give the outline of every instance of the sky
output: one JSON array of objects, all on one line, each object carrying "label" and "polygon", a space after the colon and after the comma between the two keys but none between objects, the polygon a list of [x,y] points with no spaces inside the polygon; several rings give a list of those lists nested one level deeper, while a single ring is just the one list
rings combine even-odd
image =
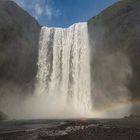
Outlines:
[{"label": "sky", "polygon": [[18,5],[24,9],[31,15],[37,19],[39,23],[43,26],[54,27],[67,27],[73,24],[78,22],[82,22],[86,21],[92,17],[96,15],[109,6],[118,1],[119,0],[14,0]]}]

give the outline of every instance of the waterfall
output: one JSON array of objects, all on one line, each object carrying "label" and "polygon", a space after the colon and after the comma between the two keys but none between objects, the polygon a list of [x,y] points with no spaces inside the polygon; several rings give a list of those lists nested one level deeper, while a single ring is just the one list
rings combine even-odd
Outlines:
[{"label": "waterfall", "polygon": [[[88,37],[87,28],[87,23],[78,23],[73,25],[68,28],[54,28],[42,27],[40,35],[39,49],[38,64],[38,70],[36,78],[37,78],[36,93],[39,97],[40,95],[44,96],[47,105],[46,108],[51,108],[49,112],[53,111],[62,114],[72,114],[70,115],[76,114],[81,115],[81,117],[89,117],[87,116],[91,111],[92,107],[91,103],[90,86],[90,76],[89,53]],[[71,117],[69,115],[66,117]]]}]

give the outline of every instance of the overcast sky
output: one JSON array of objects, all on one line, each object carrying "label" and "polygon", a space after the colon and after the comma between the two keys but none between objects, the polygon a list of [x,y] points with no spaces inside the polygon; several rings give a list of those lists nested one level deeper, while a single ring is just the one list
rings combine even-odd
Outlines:
[{"label": "overcast sky", "polygon": [[45,26],[60,27],[67,27],[73,24],[74,23],[86,21],[92,17],[96,15],[107,7],[118,1],[119,0],[15,0],[18,5],[19,5],[27,11],[34,17],[38,20],[40,24]]}]

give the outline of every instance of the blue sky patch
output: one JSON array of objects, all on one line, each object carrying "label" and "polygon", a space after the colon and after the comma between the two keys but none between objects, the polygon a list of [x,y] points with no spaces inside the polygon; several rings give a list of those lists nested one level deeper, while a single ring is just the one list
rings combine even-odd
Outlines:
[{"label": "blue sky patch", "polygon": [[28,11],[30,15],[31,15],[37,19],[41,25],[55,27],[67,27],[73,24],[78,22],[82,22],[86,21],[92,17],[96,15],[107,7],[118,1],[119,0],[16,0],[14,1],[24,9]]}]

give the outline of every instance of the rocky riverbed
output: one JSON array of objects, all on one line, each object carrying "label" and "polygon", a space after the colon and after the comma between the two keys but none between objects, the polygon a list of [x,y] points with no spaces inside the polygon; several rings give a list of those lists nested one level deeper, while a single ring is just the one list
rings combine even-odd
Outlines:
[{"label": "rocky riverbed", "polygon": [[32,120],[12,121],[6,121],[0,122],[0,140],[52,140],[140,140],[140,119],[138,118],[126,118],[122,119],[96,119],[88,120],[84,119],[78,120]]}]

